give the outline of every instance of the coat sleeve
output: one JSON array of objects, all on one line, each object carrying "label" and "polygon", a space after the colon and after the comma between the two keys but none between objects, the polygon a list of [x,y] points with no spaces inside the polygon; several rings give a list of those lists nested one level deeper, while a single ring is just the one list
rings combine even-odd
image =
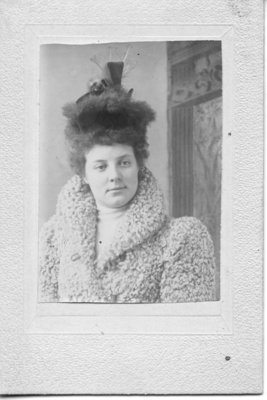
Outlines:
[{"label": "coat sleeve", "polygon": [[58,250],[56,236],[55,231],[55,227],[56,217],[52,216],[43,226],[40,233],[39,242],[39,287],[38,296],[40,302],[58,302],[58,275],[59,263]]},{"label": "coat sleeve", "polygon": [[161,286],[160,301],[173,303],[180,302],[195,302],[216,300],[215,291],[215,264],[213,243],[205,226],[198,220],[192,217],[186,217],[172,221],[171,234],[168,246],[168,250],[161,281]]}]

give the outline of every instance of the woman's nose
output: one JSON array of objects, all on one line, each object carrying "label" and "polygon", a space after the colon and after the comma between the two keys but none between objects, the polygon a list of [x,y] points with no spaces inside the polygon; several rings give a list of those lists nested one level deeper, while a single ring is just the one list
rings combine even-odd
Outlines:
[{"label": "woman's nose", "polygon": [[115,166],[111,166],[113,167],[110,167],[109,175],[109,179],[111,182],[115,182],[120,180],[121,176],[120,175],[119,169]]}]

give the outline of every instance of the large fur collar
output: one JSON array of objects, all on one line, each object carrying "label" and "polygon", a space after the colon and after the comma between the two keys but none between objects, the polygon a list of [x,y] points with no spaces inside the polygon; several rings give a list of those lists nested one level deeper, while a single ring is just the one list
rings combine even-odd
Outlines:
[{"label": "large fur collar", "polygon": [[[102,263],[114,259],[129,249],[139,245],[159,231],[167,219],[162,193],[158,186],[156,181],[151,172],[145,167],[139,171],[139,183],[138,190],[130,205],[125,217],[118,230],[108,253]],[[67,183],[63,188],[59,196],[56,214],[57,214],[58,228],[64,238],[63,242],[75,243],[77,251],[81,251],[84,257],[91,260],[95,260],[96,256],[95,252],[96,244],[97,211],[95,201],[91,192],[79,176],[75,174]]]}]

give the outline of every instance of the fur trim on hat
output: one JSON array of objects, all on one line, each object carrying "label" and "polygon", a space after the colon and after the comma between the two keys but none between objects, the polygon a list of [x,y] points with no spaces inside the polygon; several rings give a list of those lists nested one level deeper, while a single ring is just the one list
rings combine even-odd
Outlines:
[{"label": "fur trim on hat", "polygon": [[109,88],[99,95],[90,94],[86,95],[77,103],[69,103],[63,107],[63,113],[70,121],[72,126],[79,128],[80,132],[94,131],[99,130],[118,130],[127,128],[131,128],[137,131],[141,131],[145,133],[147,125],[155,119],[155,113],[149,105],[143,101],[133,101],[128,93],[122,88],[118,90],[111,88]]}]

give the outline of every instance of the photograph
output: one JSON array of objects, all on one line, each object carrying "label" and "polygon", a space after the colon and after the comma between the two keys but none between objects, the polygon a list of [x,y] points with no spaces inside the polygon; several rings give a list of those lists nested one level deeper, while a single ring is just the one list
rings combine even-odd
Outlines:
[{"label": "photograph", "polygon": [[223,95],[222,46],[220,40],[118,42],[86,44],[44,44],[40,45],[39,112],[39,236],[38,303],[190,303],[220,301],[221,186],[222,170],[222,145]]}]

